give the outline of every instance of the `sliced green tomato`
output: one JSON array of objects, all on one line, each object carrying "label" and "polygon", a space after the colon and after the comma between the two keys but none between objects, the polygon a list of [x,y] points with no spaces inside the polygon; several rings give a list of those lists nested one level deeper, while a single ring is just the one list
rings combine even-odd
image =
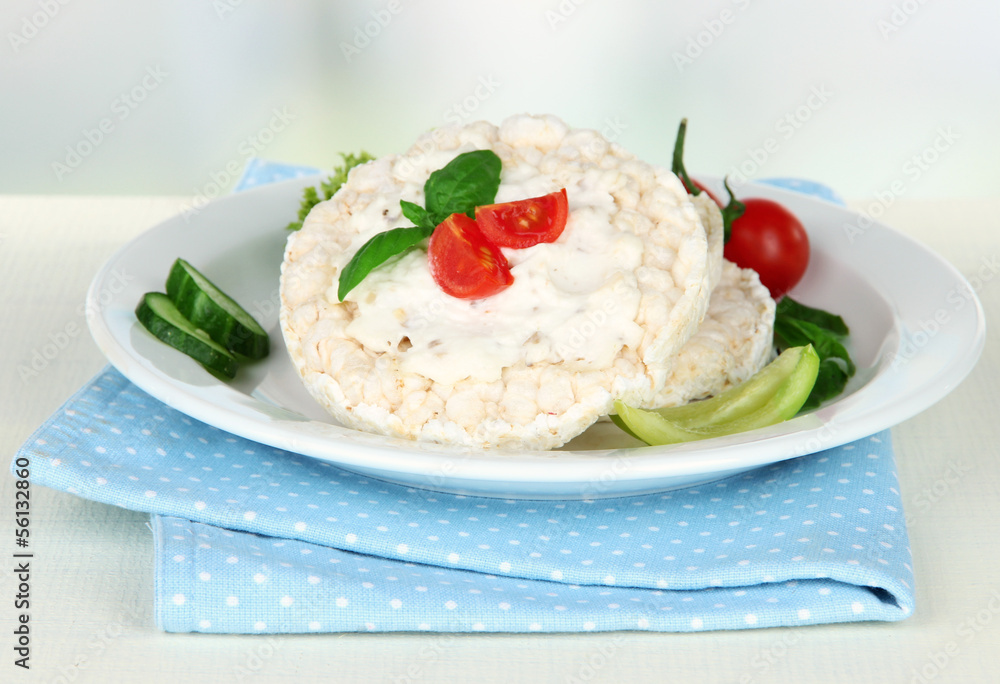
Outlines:
[{"label": "sliced green tomato", "polygon": [[656,412],[673,422],[683,427],[705,427],[722,424],[742,417],[763,407],[796,370],[807,353],[817,354],[810,344],[808,353],[805,346],[788,349],[749,379],[710,398],[674,407],[656,409]]},{"label": "sliced green tomato", "polygon": [[182,259],[177,259],[173,264],[166,283],[167,294],[174,303],[181,315],[189,320],[195,327],[203,330],[216,342],[231,351],[253,359],[259,359],[267,356],[269,349],[269,339],[267,334],[254,318],[235,301],[224,293],[189,263]]},{"label": "sliced green tomato", "polygon": [[819,358],[812,346],[807,345],[786,350],[774,361],[745,382],[710,399],[678,407],[654,410],[632,408],[619,401],[615,401],[616,421],[626,426],[626,431],[651,445],[661,445],[706,439],[752,430],[776,424],[795,416],[807,399],[816,380],[819,367]]},{"label": "sliced green tomato", "polygon": [[145,294],[140,301],[135,312],[140,323],[156,337],[172,347],[193,358],[208,369],[228,378],[234,378],[238,367],[237,359],[225,348],[211,339],[204,331],[197,328],[180,313],[170,298],[163,293],[151,292]]}]

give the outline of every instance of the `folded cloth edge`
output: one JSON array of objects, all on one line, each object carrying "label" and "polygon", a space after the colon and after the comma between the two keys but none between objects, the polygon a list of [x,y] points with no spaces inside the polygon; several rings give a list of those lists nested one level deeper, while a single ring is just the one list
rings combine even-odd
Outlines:
[{"label": "folded cloth edge", "polygon": [[[880,571],[876,565],[855,567],[849,577],[845,568],[820,564],[801,563],[796,568],[796,573],[773,577],[771,582],[782,582],[815,579],[827,579],[855,586],[867,586],[892,598],[889,602],[897,604],[899,611],[878,619],[902,619],[912,612],[912,590],[890,575]],[[125,506],[108,495],[111,491],[98,485],[82,489],[76,480],[63,481],[50,475],[64,469],[54,468],[48,471],[49,479],[39,483],[86,498],[159,516],[176,517],[177,511],[171,509],[169,501],[161,497],[133,497]],[[190,517],[193,522],[235,531],[242,534],[261,535],[260,531],[237,515],[218,515],[214,509],[207,508]],[[48,439],[41,444],[35,444],[41,434],[47,430],[51,421],[41,426],[18,454],[34,458],[56,458],[65,451],[76,447],[64,445],[53,452],[54,445]],[[306,531],[299,533],[290,531],[282,537],[352,553],[356,551],[343,545],[331,545],[329,541]],[[723,582],[715,584],[704,583],[700,586],[688,587],[681,590],[696,591],[704,589],[735,588],[746,587],[744,582]],[[378,557],[402,563],[413,560],[393,553],[391,548],[382,553],[376,553]],[[89,389],[90,382],[70,398],[54,416],[58,415]],[[547,581],[545,577],[534,574],[519,574],[515,571],[509,576],[534,581]],[[131,384],[113,368],[106,368],[98,377],[110,372],[117,376],[127,386]],[[624,584],[629,588],[656,590],[656,586],[648,584]],[[483,568],[457,566],[453,569],[471,572],[484,572]],[[600,582],[582,583],[591,586],[600,586]],[[901,530],[902,539],[905,543],[905,530]],[[626,499],[635,499],[643,497],[622,497]]]},{"label": "folded cloth edge", "polygon": [[[256,158],[252,158],[248,163],[243,176],[238,183],[236,191],[246,189],[255,185],[254,178],[260,179],[262,174],[270,174],[270,178],[264,178],[261,182],[271,182],[284,179],[319,174],[321,170],[308,167],[279,164]],[[870,588],[877,595],[881,592],[895,598],[892,602],[898,606],[899,610],[876,619],[888,620],[903,619],[912,612],[912,588],[899,586],[894,578],[883,576],[886,582],[874,581]],[[814,195],[835,203],[844,203],[832,190],[823,185],[797,179],[764,179],[760,181]],[[240,530],[242,534],[259,535],[250,525],[248,529],[241,529],[238,521],[224,521],[196,520],[199,524],[214,525],[218,522],[226,523],[228,529]],[[161,518],[174,517],[170,511],[157,511],[155,506],[133,507],[133,510],[143,510],[152,514],[158,523],[162,522]],[[25,444],[25,448],[32,443],[44,430],[49,425],[49,421],[36,430]],[[88,389],[89,382],[66,401],[66,406]],[[70,486],[65,486],[63,491],[83,495]],[[525,577],[535,581],[549,581],[541,578]],[[857,586],[854,578],[846,581],[853,586]],[[300,536],[294,538],[310,543],[314,543]],[[163,577],[157,572],[157,583]],[[471,568],[468,572],[481,572]],[[101,499],[88,496],[97,502]],[[831,576],[832,581],[842,581]],[[807,576],[797,579],[809,579]],[[695,592],[701,589],[690,589]],[[158,624],[161,619],[158,613]],[[706,585],[706,589],[714,588]],[[159,525],[154,525],[154,531]],[[807,571],[809,566],[803,566]],[[731,585],[737,587],[742,585]]]}]

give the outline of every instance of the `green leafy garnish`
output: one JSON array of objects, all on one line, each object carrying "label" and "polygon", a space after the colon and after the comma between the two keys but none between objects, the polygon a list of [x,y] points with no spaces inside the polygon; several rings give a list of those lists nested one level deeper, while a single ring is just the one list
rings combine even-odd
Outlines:
[{"label": "green leafy garnish", "polygon": [[[683,118],[679,125],[672,157],[671,171],[680,178],[688,193],[693,196],[701,195],[702,190],[695,182],[690,179],[683,162],[683,152],[686,133],[687,119]],[[721,209],[724,231],[724,243],[728,242],[731,234],[732,223],[738,219],[745,212],[745,205],[736,199],[728,183],[728,179],[724,179],[724,185],[729,197],[727,205]]]},{"label": "green leafy garnish", "polygon": [[383,263],[389,259],[404,252],[428,237],[433,232],[433,228],[417,227],[406,227],[392,229],[378,234],[364,244],[345,267],[341,273],[338,284],[338,298],[342,301],[347,294],[366,277],[374,267]]},{"label": "green leafy garnish", "polygon": [[842,393],[848,381],[856,372],[856,367],[843,342],[849,332],[847,325],[840,316],[801,304],[786,295],[777,303],[774,326],[774,342],[777,350],[812,344],[820,359],[820,366],[816,382],[802,410],[809,410],[817,407],[825,401]]},{"label": "green leafy garnish", "polygon": [[301,229],[304,220],[313,207],[323,201],[330,199],[346,181],[348,173],[351,169],[375,159],[369,153],[362,151],[357,155],[350,153],[341,153],[343,164],[334,168],[333,173],[325,180],[320,183],[319,191],[316,187],[311,186],[304,189],[296,221],[289,223],[285,228],[292,231]]},{"label": "green leafy garnish", "polygon": [[424,186],[425,208],[405,200],[400,201],[403,216],[414,223],[413,227],[392,229],[374,236],[357,251],[341,272],[338,284],[338,296],[340,301],[374,269],[394,257],[414,247],[431,235],[437,225],[454,213],[463,213],[473,217],[475,208],[493,203],[500,183],[501,159],[491,150],[478,150],[458,155],[444,167],[431,173]]},{"label": "green leafy garnish", "polygon": [[433,229],[436,225],[429,212],[424,208],[417,204],[401,199],[400,203],[403,216],[413,222],[416,226]]},{"label": "green leafy garnish", "polygon": [[303,195],[297,217],[297,221],[289,223],[286,227],[287,230],[297,230],[301,229],[303,222],[311,209],[317,204],[322,201],[318,194],[316,187],[310,186],[303,189]]},{"label": "green leafy garnish", "polygon": [[475,207],[493,204],[500,182],[501,160],[492,150],[479,150],[459,155],[443,168],[432,173],[425,184],[424,189],[426,210],[435,226],[454,213],[463,213],[474,219]]},{"label": "green leafy garnish", "polygon": [[815,308],[804,305],[785,295],[777,304],[776,311],[782,318],[792,318],[812,323],[839,336],[845,336],[849,334],[849,329],[841,316]]}]

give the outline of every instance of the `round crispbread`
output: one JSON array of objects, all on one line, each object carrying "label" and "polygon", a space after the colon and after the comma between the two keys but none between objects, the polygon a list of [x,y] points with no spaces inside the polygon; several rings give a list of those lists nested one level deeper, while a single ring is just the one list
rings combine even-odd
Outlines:
[{"label": "round crispbread", "polygon": [[[345,185],[329,200],[316,206],[286,246],[281,279],[281,328],[289,354],[311,395],[343,425],[386,435],[487,448],[548,449],[560,446],[610,411],[615,399],[646,406],[665,386],[675,356],[702,323],[721,262],[721,239],[711,239],[702,215],[672,172],[643,162],[594,131],[570,128],[554,116],[509,117],[499,127],[485,122],[436,130],[421,137],[406,154],[384,157],[352,170]],[[422,250],[416,249],[376,269],[341,302],[337,298],[337,277],[350,258],[371,235],[407,224],[400,211],[400,199],[422,204],[425,179],[461,152],[491,148],[503,161],[498,201],[522,199],[566,187],[571,217],[557,242],[506,251],[515,280],[511,288],[484,300],[457,300],[435,289]]]}]

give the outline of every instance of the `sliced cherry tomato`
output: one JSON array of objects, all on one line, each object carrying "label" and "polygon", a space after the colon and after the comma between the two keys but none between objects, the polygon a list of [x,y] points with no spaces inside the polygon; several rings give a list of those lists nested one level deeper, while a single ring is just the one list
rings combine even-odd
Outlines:
[{"label": "sliced cherry tomato", "polygon": [[741,267],[754,269],[759,275],[762,284],[768,288],[772,296],[776,299],[788,292],[802,279],[809,262],[810,250],[807,232],[800,222],[792,213],[776,202],[761,198],[750,198],[741,201],[745,204],[745,212],[732,223],[731,236],[724,248],[724,257]]},{"label": "sliced cherry tomato", "polygon": [[568,215],[568,203],[565,189],[542,196],[528,199],[477,207],[475,211],[476,220],[486,238],[494,244],[502,247],[523,248],[544,242],[554,242],[565,229]]},{"label": "sliced cherry tomato", "polygon": [[437,226],[430,237],[428,249],[428,264],[433,278],[445,293],[458,298],[477,299],[493,295],[509,286],[514,280],[506,258],[499,249],[485,237],[474,220],[464,214],[454,213]]}]

